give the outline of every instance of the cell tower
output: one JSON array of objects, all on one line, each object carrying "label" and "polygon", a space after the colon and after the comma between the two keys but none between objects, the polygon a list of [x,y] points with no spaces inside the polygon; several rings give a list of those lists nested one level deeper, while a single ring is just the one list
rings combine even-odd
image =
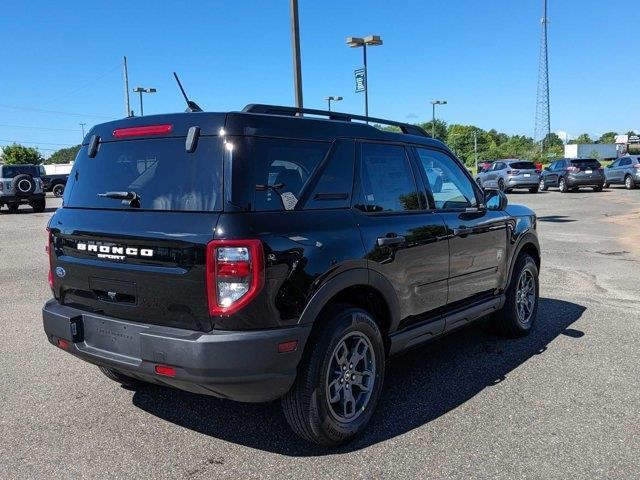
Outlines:
[{"label": "cell tower", "polygon": [[542,32],[540,48],[537,94],[535,121],[534,140],[538,142],[542,151],[547,147],[546,142],[551,131],[550,126],[550,109],[549,86],[548,57],[547,26],[548,22],[547,15],[547,0],[543,0],[543,16],[541,20],[542,28]]}]

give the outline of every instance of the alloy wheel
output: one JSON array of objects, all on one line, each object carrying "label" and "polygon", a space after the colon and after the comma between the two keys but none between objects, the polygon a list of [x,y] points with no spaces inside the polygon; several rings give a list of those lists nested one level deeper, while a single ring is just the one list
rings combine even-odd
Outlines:
[{"label": "alloy wheel", "polygon": [[373,347],[369,339],[363,334],[359,332],[348,332],[339,342],[332,352],[326,375],[326,397],[331,415],[339,421],[344,423],[351,422],[360,416],[366,408],[373,392],[376,373],[376,361]]},{"label": "alloy wheel", "polygon": [[516,307],[519,323],[525,324],[529,322],[535,309],[536,297],[536,288],[534,276],[530,270],[525,269],[521,274],[518,281],[516,293]]}]

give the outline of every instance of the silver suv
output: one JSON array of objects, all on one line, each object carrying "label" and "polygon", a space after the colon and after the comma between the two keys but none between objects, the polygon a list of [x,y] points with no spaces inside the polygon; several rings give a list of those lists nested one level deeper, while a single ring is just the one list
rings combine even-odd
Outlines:
[{"label": "silver suv", "polygon": [[506,160],[497,160],[487,169],[482,171],[477,175],[476,180],[477,184],[482,188],[496,188],[502,191],[508,191],[519,188],[527,188],[532,193],[537,193],[539,189],[539,174],[533,162],[525,160],[515,159],[510,159]]},{"label": "silver suv", "polygon": [[11,213],[16,212],[21,204],[28,204],[33,208],[34,212],[39,213],[44,211],[46,206],[45,194],[41,177],[41,171],[39,167],[35,165],[0,165],[0,208],[6,205]]},{"label": "silver suv", "polygon": [[624,184],[627,189],[634,189],[638,185],[640,185],[640,156],[631,156],[627,155],[618,159],[605,168],[605,182],[604,187],[607,188],[612,184]]}]

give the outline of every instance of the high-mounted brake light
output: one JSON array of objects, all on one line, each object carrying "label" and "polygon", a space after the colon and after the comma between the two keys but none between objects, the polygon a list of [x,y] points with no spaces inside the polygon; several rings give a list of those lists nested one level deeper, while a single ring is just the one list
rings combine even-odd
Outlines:
[{"label": "high-mounted brake light", "polygon": [[113,131],[113,136],[117,138],[122,138],[138,136],[158,135],[167,134],[171,132],[174,127],[170,124],[160,124],[158,125],[151,125],[134,127],[130,127],[117,129]]},{"label": "high-mounted brake light", "polygon": [[250,240],[214,240],[207,245],[206,272],[206,283],[209,311],[211,316],[229,315],[238,311],[250,302],[260,291],[264,284],[264,251],[261,241],[254,239]]}]

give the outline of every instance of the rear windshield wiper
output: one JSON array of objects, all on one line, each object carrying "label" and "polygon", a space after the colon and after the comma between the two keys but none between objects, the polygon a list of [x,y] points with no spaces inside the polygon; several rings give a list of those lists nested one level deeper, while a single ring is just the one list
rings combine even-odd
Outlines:
[{"label": "rear windshield wiper", "polygon": [[99,197],[122,200],[124,204],[134,208],[140,208],[140,196],[136,193],[132,191],[131,192],[123,191],[111,191],[107,192],[98,194]]}]

